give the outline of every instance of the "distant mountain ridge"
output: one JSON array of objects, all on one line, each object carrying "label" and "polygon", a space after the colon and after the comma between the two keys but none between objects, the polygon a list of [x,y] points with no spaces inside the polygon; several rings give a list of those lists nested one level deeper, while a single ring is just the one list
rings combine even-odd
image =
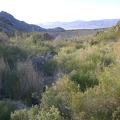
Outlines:
[{"label": "distant mountain ridge", "polygon": [[71,22],[58,22],[60,21],[56,22],[52,22],[37,24],[40,25],[42,27],[46,28],[47,29],[48,28],[61,27],[65,29],[91,29],[106,28],[111,27],[117,24],[120,19],[102,19],[104,20],[99,20],[85,21],[79,20]]},{"label": "distant mountain ridge", "polygon": [[2,31],[10,35],[14,35],[15,31],[24,32],[30,32],[34,31],[41,32],[55,32],[53,31],[57,32],[64,31],[66,30],[60,27],[57,27],[49,29],[46,29],[41,27],[37,25],[31,24],[29,24],[23,21],[21,21],[15,18],[10,14],[6,12],[2,11],[0,13],[0,32]]}]

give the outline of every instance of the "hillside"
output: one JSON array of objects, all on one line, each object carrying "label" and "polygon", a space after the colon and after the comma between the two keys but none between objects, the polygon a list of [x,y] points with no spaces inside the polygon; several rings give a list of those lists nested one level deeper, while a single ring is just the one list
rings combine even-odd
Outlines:
[{"label": "hillside", "polygon": [[112,26],[117,24],[117,23],[120,19],[104,19],[102,20],[85,21],[81,21],[81,20],[70,22],[53,22],[47,23],[37,24],[45,28],[48,28],[61,27],[67,30],[72,29],[92,29],[105,28],[112,27]]},{"label": "hillside", "polygon": [[30,24],[25,23],[27,22],[21,21],[20,21],[15,18],[10,14],[6,12],[2,11],[0,13],[0,31],[3,31],[7,33],[12,34],[16,31],[25,32],[30,32],[35,31],[42,32],[47,31],[47,30],[36,25]]},{"label": "hillside", "polygon": [[57,31],[49,31],[47,32],[55,38],[58,39],[69,39],[67,40],[77,38],[79,38],[77,37],[82,38],[83,36],[83,41],[85,36],[93,35],[99,31],[106,30],[104,29],[74,29],[76,30],[71,30]]}]

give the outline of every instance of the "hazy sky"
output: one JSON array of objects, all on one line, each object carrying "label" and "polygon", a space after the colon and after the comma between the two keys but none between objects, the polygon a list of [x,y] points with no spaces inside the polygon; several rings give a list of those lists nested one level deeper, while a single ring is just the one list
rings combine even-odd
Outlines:
[{"label": "hazy sky", "polygon": [[28,23],[35,24],[47,22],[64,21],[84,20],[90,20],[105,19],[109,19],[120,18],[120,0],[0,0],[0,11],[5,11],[11,14],[16,18],[20,20],[22,20]]}]

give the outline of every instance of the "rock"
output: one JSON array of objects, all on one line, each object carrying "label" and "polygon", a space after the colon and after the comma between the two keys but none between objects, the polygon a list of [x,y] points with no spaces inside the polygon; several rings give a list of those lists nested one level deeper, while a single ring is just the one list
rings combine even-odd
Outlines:
[{"label": "rock", "polygon": [[12,100],[4,98],[3,97],[3,101],[4,101],[6,105],[10,103],[15,107],[15,110],[18,110],[26,108],[26,105],[20,100],[18,100],[14,101],[16,100]]},{"label": "rock", "polygon": [[50,40],[55,38],[51,35],[47,33],[44,33],[43,36],[44,41],[45,40]]},{"label": "rock", "polygon": [[33,68],[34,66],[35,71],[43,71],[43,69],[45,62],[45,57],[43,56],[39,56],[41,57],[37,57],[32,60]]},{"label": "rock", "polygon": [[20,100],[16,101],[12,101],[12,103],[15,107],[17,110],[23,109],[26,108],[25,104]]},{"label": "rock", "polygon": [[120,31],[120,20],[115,27],[115,31],[117,32]]},{"label": "rock", "polygon": [[0,44],[2,42],[2,38],[0,38]]},{"label": "rock", "polygon": [[32,96],[32,105],[39,105],[40,103],[39,99],[40,101],[40,99],[38,95],[37,96],[37,92],[34,93],[33,92],[31,98]]},{"label": "rock", "polygon": [[49,32],[64,32],[65,30],[66,29],[59,27],[55,27],[57,28],[48,29]]},{"label": "rock", "polygon": [[50,52],[52,51],[49,52],[46,54],[42,56],[33,58],[32,63],[35,70],[35,71],[39,71],[43,72],[44,66],[44,64],[48,62],[48,60],[50,60],[53,56],[57,54],[56,52]]}]

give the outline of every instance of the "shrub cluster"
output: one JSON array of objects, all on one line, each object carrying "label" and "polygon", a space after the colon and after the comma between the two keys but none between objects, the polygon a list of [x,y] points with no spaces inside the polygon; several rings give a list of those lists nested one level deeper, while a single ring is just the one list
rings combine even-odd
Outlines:
[{"label": "shrub cluster", "polygon": [[[43,38],[45,37],[42,33],[38,33],[22,34],[21,36],[17,36],[17,38],[10,38],[9,44],[5,42],[0,44],[0,97],[7,97],[11,99],[19,99],[24,100],[25,104],[30,106],[32,103],[32,96],[39,101],[39,105],[34,106],[21,110],[17,110],[13,111],[9,106],[2,102],[0,102],[0,119],[23,120],[62,120],[115,120],[119,119],[120,113],[120,74],[120,57],[119,53],[120,49],[120,32],[118,28],[114,27],[104,31],[100,31],[95,35],[90,38],[90,36],[88,41],[83,41],[79,38],[67,40],[63,40],[57,41],[60,39],[48,41]],[[32,63],[33,63],[34,58],[41,58],[44,59],[40,61],[37,59],[40,67],[42,66],[42,69],[35,69]],[[46,83],[46,81],[51,81],[49,80],[55,81],[53,85]],[[45,87],[45,85],[49,85],[49,87]],[[87,39],[86,35],[84,39]]]}]

